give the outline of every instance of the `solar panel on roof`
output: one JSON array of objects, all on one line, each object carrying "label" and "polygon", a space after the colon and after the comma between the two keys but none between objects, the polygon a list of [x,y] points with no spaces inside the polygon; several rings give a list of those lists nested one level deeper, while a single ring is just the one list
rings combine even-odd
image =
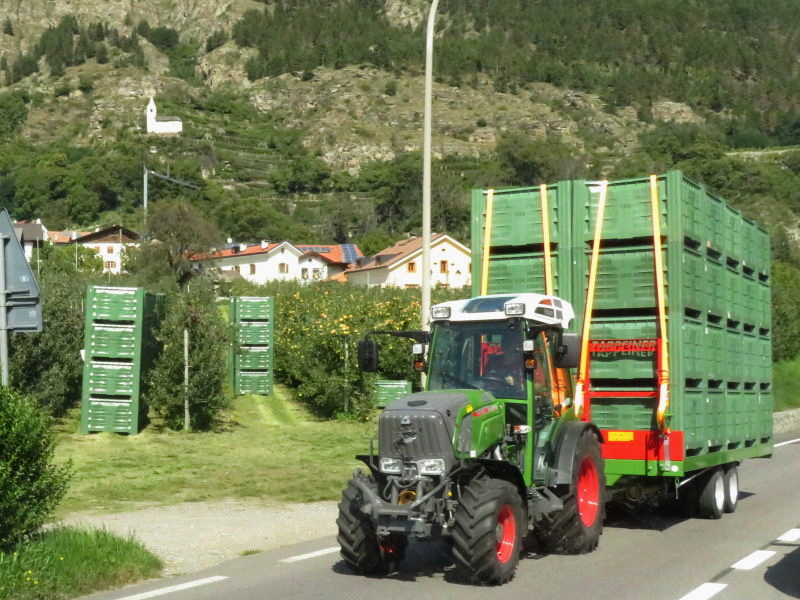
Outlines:
[{"label": "solar panel on roof", "polygon": [[344,263],[353,263],[357,262],[358,256],[355,244],[342,244],[341,247],[343,252],[344,258]]}]

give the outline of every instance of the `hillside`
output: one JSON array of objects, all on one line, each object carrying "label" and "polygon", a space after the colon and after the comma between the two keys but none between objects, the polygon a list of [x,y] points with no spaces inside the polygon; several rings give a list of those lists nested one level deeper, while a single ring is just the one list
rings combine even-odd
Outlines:
[{"label": "hillside", "polygon": [[[234,238],[253,239],[290,235],[322,241],[354,240],[372,246],[419,227],[419,158],[422,124],[422,46],[427,3],[422,0],[301,0],[231,0],[211,4],[185,0],[83,2],[0,0],[0,69],[5,84],[0,93],[0,133],[12,134],[0,159],[0,200],[19,218],[44,217],[52,228],[115,221],[141,227],[141,163],[201,185],[200,193],[155,184],[151,199],[184,196]],[[467,189],[474,186],[522,185],[567,177],[627,176],[679,166],[767,224],[779,220],[793,230],[800,201],[792,191],[798,162],[793,151],[773,156],[776,162],[737,164],[748,157],[724,154],[740,148],[800,143],[797,15],[791,2],[778,0],[765,9],[751,0],[708,6],[681,2],[513,0],[497,5],[476,0],[443,0],[439,9],[434,110],[435,198],[434,226],[465,239],[468,227]],[[145,135],[143,107],[153,94],[162,114],[176,115],[184,121],[184,134],[174,139]],[[751,185],[755,176],[769,178],[769,185]],[[740,181],[731,174],[750,173]]]}]

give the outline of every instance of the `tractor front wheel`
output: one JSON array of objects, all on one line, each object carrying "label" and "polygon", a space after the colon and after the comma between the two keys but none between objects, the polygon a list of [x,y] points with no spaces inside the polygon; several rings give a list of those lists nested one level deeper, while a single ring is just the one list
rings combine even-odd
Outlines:
[{"label": "tractor front wheel", "polygon": [[453,533],[453,553],[458,564],[474,582],[484,585],[500,585],[512,579],[518,564],[523,534],[528,528],[519,490],[512,484],[503,480],[483,478],[473,481],[463,488],[459,505],[456,511]]},{"label": "tractor front wheel", "polygon": [[[364,503],[363,492],[351,479],[343,491],[341,500],[338,506],[339,510],[337,521],[338,532],[337,539],[342,557],[354,572],[365,575],[385,575],[397,566],[403,559],[407,542],[405,537],[393,534],[384,539],[377,536],[374,523],[370,517],[362,512],[361,507]],[[363,479],[367,484],[377,489],[373,477]]]},{"label": "tractor front wheel", "polygon": [[587,428],[577,443],[572,460],[572,479],[569,489],[563,497],[563,510],[558,513],[551,522],[543,525],[537,536],[546,551],[554,553],[569,554],[579,554],[591,552],[596,548],[603,530],[603,523],[605,516],[605,475],[600,443],[595,434]]}]

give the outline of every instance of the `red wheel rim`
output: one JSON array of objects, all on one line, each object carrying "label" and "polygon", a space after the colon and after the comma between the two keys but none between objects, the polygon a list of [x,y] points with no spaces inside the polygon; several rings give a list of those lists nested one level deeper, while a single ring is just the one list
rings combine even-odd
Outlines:
[{"label": "red wheel rim", "polygon": [[577,503],[581,521],[585,527],[591,527],[595,522],[598,514],[600,493],[598,472],[595,463],[590,457],[586,457],[581,462],[577,485]]},{"label": "red wheel rim", "polygon": [[510,505],[504,505],[498,515],[496,552],[497,558],[500,563],[505,563],[510,560],[515,549],[516,533],[516,524],[513,510]]}]

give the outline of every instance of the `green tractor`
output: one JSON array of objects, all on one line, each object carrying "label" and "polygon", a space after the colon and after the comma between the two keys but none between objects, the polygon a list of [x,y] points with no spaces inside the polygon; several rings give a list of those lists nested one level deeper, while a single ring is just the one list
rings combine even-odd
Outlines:
[{"label": "green tractor", "polygon": [[[396,400],[384,409],[379,420],[377,453],[357,456],[369,469],[356,469],[339,503],[338,536],[342,557],[355,572],[367,575],[387,574],[403,559],[409,538],[424,540],[445,539],[451,543],[455,560],[473,582],[485,585],[501,585],[514,577],[524,539],[534,539],[545,551],[577,554],[594,550],[602,532],[605,509],[605,477],[599,428],[575,417],[572,383],[567,369],[576,366],[580,350],[579,335],[564,332],[575,315],[570,304],[554,296],[528,293],[484,296],[434,305],[430,332],[385,332],[414,339],[415,368],[427,374],[425,390]],[[378,355],[376,341],[367,339],[359,343],[359,365],[365,371],[377,371]]]}]

